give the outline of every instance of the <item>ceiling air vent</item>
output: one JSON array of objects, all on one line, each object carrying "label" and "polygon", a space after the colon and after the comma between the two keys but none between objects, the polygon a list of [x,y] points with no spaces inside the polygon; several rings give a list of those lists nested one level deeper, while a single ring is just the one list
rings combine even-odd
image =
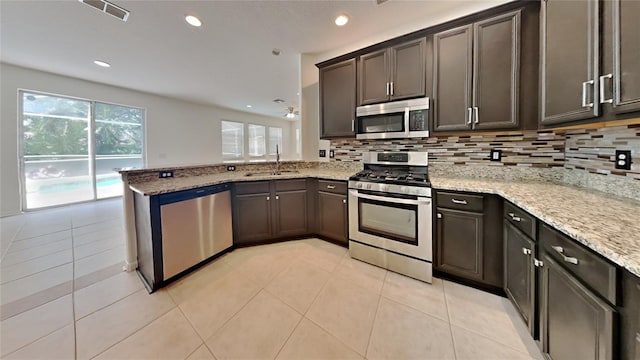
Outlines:
[{"label": "ceiling air vent", "polygon": [[376,0],[377,5],[380,5],[388,1],[389,0]]},{"label": "ceiling air vent", "polygon": [[81,2],[109,15],[113,16],[123,21],[127,21],[130,14],[128,10],[109,2],[104,0],[78,0]]}]

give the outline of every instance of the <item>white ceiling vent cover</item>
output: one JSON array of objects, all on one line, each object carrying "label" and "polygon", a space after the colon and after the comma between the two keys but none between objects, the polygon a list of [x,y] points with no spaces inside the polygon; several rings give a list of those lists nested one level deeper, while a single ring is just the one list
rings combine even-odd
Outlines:
[{"label": "white ceiling vent cover", "polygon": [[104,0],[78,0],[81,2],[109,15],[113,16],[123,21],[127,21],[130,14],[128,10],[109,2]]},{"label": "white ceiling vent cover", "polygon": [[388,1],[389,0],[376,0],[377,5],[380,5]]}]

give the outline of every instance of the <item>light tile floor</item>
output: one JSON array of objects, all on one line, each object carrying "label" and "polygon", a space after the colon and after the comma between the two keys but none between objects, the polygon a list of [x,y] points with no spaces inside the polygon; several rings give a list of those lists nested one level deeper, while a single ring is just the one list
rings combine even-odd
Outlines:
[{"label": "light tile floor", "polygon": [[7,359],[159,359],[380,359],[541,359],[540,354],[519,317],[507,299],[436,278],[430,285],[351,259],[345,249],[317,239],[310,239],[235,250],[150,296],[135,273],[121,273],[124,241],[120,200],[110,200],[0,219],[2,234],[0,356]]}]

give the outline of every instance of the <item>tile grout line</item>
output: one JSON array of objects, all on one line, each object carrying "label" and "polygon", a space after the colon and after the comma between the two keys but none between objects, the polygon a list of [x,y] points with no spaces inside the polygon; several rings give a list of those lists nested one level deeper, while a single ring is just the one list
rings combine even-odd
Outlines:
[{"label": "tile grout line", "polygon": [[[47,253],[43,255],[38,256],[17,262],[17,263],[11,264],[4,266],[0,266],[3,267],[8,267],[17,265],[30,261],[40,259],[44,257],[56,254],[70,249],[63,249],[61,250],[50,253]],[[32,248],[26,248],[28,249],[18,250],[19,251],[23,251],[32,250]],[[65,240],[71,240],[71,238],[67,238],[67,239],[60,240],[59,242],[61,242]],[[37,247],[49,245],[50,244],[45,244],[43,245],[37,246]],[[11,254],[10,252],[6,255]],[[3,261],[4,263],[4,258]]]},{"label": "tile grout line", "polygon": [[444,294],[445,306],[447,310],[448,323],[449,327],[452,344],[454,353],[454,358],[457,360],[458,356],[455,344],[455,339],[453,335],[453,333],[451,321],[451,316],[449,307],[448,302],[447,294],[445,288],[445,281],[446,280],[442,279],[443,293]]},{"label": "tile grout line", "polygon": [[303,314],[298,321],[296,325],[288,336],[286,340],[285,340],[276,354],[273,359],[277,359],[277,358],[280,354],[291,338],[293,334],[300,325],[303,320],[305,318]]},{"label": "tile grout line", "polygon": [[[5,282],[0,282],[0,285],[4,285],[12,283],[12,282],[21,280],[26,278],[32,276],[63,266],[67,265],[74,262],[73,259],[73,251],[72,253],[72,257],[71,261],[66,262],[59,264],[31,273],[22,276]],[[50,255],[58,254],[69,250],[71,249],[66,249],[59,252]],[[8,267],[22,264],[24,263],[17,263],[19,264],[9,265]],[[0,271],[7,271],[4,269],[0,269]],[[31,259],[34,260],[36,259]]]},{"label": "tile grout line", "polygon": [[[365,358],[369,355],[368,354],[369,347],[371,343],[371,339],[376,322],[379,314],[382,297],[382,290],[381,288],[381,292],[378,297],[378,302],[376,307],[376,311],[369,334],[366,347],[364,352],[365,352],[364,356]],[[387,271],[383,280],[383,288],[386,281],[388,275],[388,271]]]}]

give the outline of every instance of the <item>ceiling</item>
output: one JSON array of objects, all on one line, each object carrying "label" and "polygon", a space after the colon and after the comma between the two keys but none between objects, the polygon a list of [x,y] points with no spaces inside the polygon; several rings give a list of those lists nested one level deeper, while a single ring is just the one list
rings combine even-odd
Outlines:
[{"label": "ceiling", "polygon": [[[378,6],[374,0],[341,1],[313,0],[301,1],[226,1],[112,0],[131,12],[127,22],[123,22],[75,0],[48,0],[44,1],[0,0],[0,58],[3,62],[199,103],[210,104],[282,118],[288,106],[299,107],[300,76],[300,54],[327,52],[411,24],[421,27],[431,19],[451,18],[494,6],[506,0],[430,0],[412,1],[390,0]],[[204,22],[201,28],[190,27],[183,19],[186,14],[195,14]],[[332,21],[340,13],[349,14],[350,22],[344,27],[336,27]],[[100,68],[92,63],[97,59],[110,63],[112,68]],[[282,50],[279,56],[271,55],[274,48]],[[277,104],[272,101],[277,98],[285,99],[285,103]]]}]

